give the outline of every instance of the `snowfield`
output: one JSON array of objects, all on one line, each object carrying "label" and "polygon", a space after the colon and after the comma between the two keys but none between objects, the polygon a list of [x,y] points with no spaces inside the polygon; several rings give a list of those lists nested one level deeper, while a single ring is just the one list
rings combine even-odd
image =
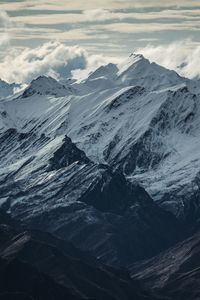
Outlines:
[{"label": "snowfield", "polygon": [[[32,81],[28,87],[17,94],[11,94],[11,85],[0,85],[0,127],[2,150],[0,159],[1,167],[0,175],[2,180],[16,173],[17,181],[30,177],[31,181],[26,184],[36,185],[35,180],[41,183],[51,181],[57,171],[52,171],[48,175],[41,172],[40,177],[34,178],[34,174],[45,165],[48,165],[55,152],[63,145],[64,137],[68,136],[77,147],[95,164],[105,164],[110,166],[113,171],[118,170],[124,174],[128,181],[141,184],[156,202],[163,207],[182,219],[194,219],[199,209],[200,136],[200,83],[180,77],[177,73],[150,62],[141,55],[132,54],[121,66],[109,64],[98,69],[87,78],[78,82],[68,83],[64,85],[51,78],[42,76]],[[2,193],[0,203],[5,205],[6,193]],[[72,194],[66,196],[71,201]],[[77,168],[76,163],[71,168]]]}]

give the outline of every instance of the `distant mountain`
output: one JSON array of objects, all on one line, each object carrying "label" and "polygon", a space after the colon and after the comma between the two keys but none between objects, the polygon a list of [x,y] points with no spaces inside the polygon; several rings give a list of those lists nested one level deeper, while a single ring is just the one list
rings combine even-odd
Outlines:
[{"label": "distant mountain", "polygon": [[66,87],[66,85],[61,84],[51,77],[41,76],[40,75],[37,79],[33,80],[30,84],[24,91],[22,95],[23,98],[26,98],[35,95],[51,95],[56,97],[60,97],[65,96],[71,93],[72,92],[72,88],[68,87]]},{"label": "distant mountain", "polygon": [[152,63],[142,55],[138,54],[131,54],[129,58],[120,65],[118,73],[118,81],[123,83],[127,85],[135,85],[144,87],[151,91],[160,89],[165,88],[169,88],[176,85],[183,83],[183,79],[173,70],[169,70],[155,63]]},{"label": "distant mountain", "polygon": [[92,90],[96,89],[99,90],[109,89],[115,86],[116,82],[118,69],[116,65],[111,63],[107,64],[109,65],[102,66],[90,74],[86,80],[84,80],[84,86],[86,86],[90,88]]},{"label": "distant mountain", "polygon": [[7,98],[5,97],[11,96],[15,93],[14,92],[20,89],[20,85],[19,84],[15,84],[15,83],[10,84],[0,79],[0,99]]}]

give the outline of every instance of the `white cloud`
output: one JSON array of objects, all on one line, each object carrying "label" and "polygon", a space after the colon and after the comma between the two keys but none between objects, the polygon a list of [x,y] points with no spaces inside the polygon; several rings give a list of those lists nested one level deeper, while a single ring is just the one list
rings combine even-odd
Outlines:
[{"label": "white cloud", "polygon": [[96,9],[85,10],[83,13],[83,14],[85,21],[103,21],[112,19],[117,17],[117,14],[114,13],[106,9],[103,9],[100,8]]},{"label": "white cloud", "polygon": [[6,28],[10,27],[12,23],[10,18],[6,12],[4,11],[0,11],[0,28]]},{"label": "white cloud", "polygon": [[10,39],[8,33],[4,32],[0,32],[0,47],[1,47],[8,44]]},{"label": "white cloud", "polygon": [[50,42],[44,44],[41,46],[34,49],[27,48],[23,49],[18,49],[12,50],[5,56],[3,61],[0,64],[0,78],[1,78],[9,82],[28,83],[34,78],[40,75],[50,75],[56,78],[66,78],[72,75],[72,73],[78,76],[81,70],[89,70],[94,69],[101,64],[105,64],[108,62],[108,58],[98,55],[90,55],[86,50],[82,48],[77,46],[69,47],[64,44],[57,42]]},{"label": "white cloud", "polygon": [[170,5],[185,6],[195,6],[199,5],[199,0],[170,0],[166,1],[154,0],[151,1],[147,0],[117,0],[82,0],[70,1],[62,0],[58,1],[52,0],[33,0],[16,2],[7,0],[5,3],[1,4],[2,9],[7,10],[11,10],[34,9],[43,10],[41,9],[56,10],[62,10],[84,9],[82,10],[91,9],[102,8],[111,9],[135,7],[152,6],[161,6],[166,7]]},{"label": "white cloud", "polygon": [[[57,79],[72,76],[79,78],[87,74],[101,65],[107,64],[109,62],[117,63],[121,60],[119,57],[115,58],[110,58],[104,55],[95,54],[91,54],[83,48],[78,46],[69,47],[59,42],[48,42],[39,47],[33,49],[27,48],[11,49],[4,57],[2,62],[0,62],[0,78],[10,82],[27,83],[40,75],[50,75]],[[191,78],[200,76],[200,71],[199,67],[200,63],[200,43],[196,43],[188,40],[168,45],[154,46],[150,45],[141,49],[137,49],[136,52],[141,53],[152,61],[154,61],[168,68],[177,70],[182,75]]]},{"label": "white cloud", "polygon": [[20,23],[19,23],[11,18],[5,11],[1,10],[0,13],[0,47],[7,45],[8,45],[12,37],[12,31],[14,27],[16,31],[17,27],[18,29],[18,30],[24,26],[22,22]]},{"label": "white cloud", "polygon": [[200,9],[192,10],[174,9],[167,9],[162,11],[156,12],[133,12],[125,11],[127,12],[119,11],[114,11],[107,9],[97,8],[99,9],[94,9],[84,10],[81,14],[79,11],[71,13],[65,11],[61,14],[56,13],[56,12],[49,14],[42,13],[44,14],[22,15],[12,17],[12,20],[16,22],[34,25],[67,24],[72,24],[109,21],[118,20],[122,21],[127,19],[142,20],[147,20],[149,21],[159,19],[169,22],[170,20],[174,18],[181,21],[182,23],[186,22],[190,20],[194,22],[199,20]]},{"label": "white cloud", "polygon": [[9,34],[8,33],[8,29],[11,25],[11,21],[7,13],[3,11],[0,11],[0,47],[8,43],[10,38]]},{"label": "white cloud", "polygon": [[65,12],[64,10],[62,14],[57,14],[56,11],[52,14],[41,14],[29,16],[30,15],[25,15],[13,17],[12,19],[18,22],[22,22],[28,24],[36,25],[41,24],[47,24],[45,25],[54,24],[59,24],[76,23],[85,22],[85,23],[97,21],[103,21],[107,20],[116,19],[127,16],[127,14],[117,13],[115,13],[109,10],[105,9],[99,9],[84,10],[82,13],[77,12],[71,13]]},{"label": "white cloud", "polygon": [[200,21],[195,22],[195,26],[194,27],[194,22],[190,21],[186,22],[172,23],[158,23],[154,22],[150,23],[136,23],[138,24],[132,23],[125,23],[123,22],[119,23],[115,23],[103,25],[96,25],[95,28],[96,29],[119,33],[128,33],[126,34],[135,33],[143,33],[156,32],[170,30],[185,31],[183,30],[192,31],[199,31]]},{"label": "white cloud", "polygon": [[200,43],[196,43],[189,40],[185,40],[187,41],[183,41],[170,44],[168,46],[164,45],[158,46],[153,46],[149,45],[144,48],[136,50],[137,52],[142,53],[145,57],[162,65],[167,68],[176,70],[180,75],[190,78],[200,77]]}]

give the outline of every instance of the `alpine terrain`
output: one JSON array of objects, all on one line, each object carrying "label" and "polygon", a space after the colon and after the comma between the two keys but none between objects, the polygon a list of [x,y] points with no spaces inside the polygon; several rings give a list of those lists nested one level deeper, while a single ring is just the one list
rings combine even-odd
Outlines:
[{"label": "alpine terrain", "polygon": [[118,300],[147,299],[191,300],[200,299],[200,268],[199,264],[200,248],[200,82],[182,77],[175,72],[150,61],[141,55],[133,54],[119,65],[110,63],[97,69],[80,81],[68,80],[60,82],[50,77],[40,76],[25,87],[0,81],[0,260],[0,299],[114,299]]}]

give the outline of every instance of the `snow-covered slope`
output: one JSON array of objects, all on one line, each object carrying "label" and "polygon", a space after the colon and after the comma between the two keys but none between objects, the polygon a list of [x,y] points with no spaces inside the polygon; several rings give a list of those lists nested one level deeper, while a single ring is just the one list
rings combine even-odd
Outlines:
[{"label": "snow-covered slope", "polygon": [[[66,87],[51,78],[40,77],[32,82],[27,89],[16,98],[12,97],[1,101],[0,106],[0,129],[2,133],[14,129],[19,134],[34,135],[40,138],[30,146],[31,153],[29,158],[34,157],[31,167],[33,171],[43,165],[47,158],[50,159],[61,145],[66,135],[82,150],[91,161],[110,165],[113,170],[119,170],[124,173],[128,180],[142,184],[151,195],[158,203],[178,216],[192,220],[196,218],[199,206],[198,199],[200,162],[199,147],[200,133],[199,135],[200,119],[199,88],[198,83],[181,77],[177,73],[150,62],[141,55],[132,55],[122,64],[118,67],[112,64],[99,68],[82,82],[70,84]],[[3,173],[6,177],[17,166],[22,166],[24,162],[24,154],[22,150],[12,145],[7,160],[2,161]]]},{"label": "snow-covered slope", "polygon": [[96,89],[101,90],[109,89],[115,86],[116,82],[114,81],[117,79],[117,75],[118,69],[116,65],[110,63],[109,65],[99,67],[97,70],[90,74],[88,78],[84,81],[85,85],[86,85],[92,89],[92,90]]},{"label": "snow-covered slope", "polygon": [[24,90],[22,97],[25,98],[29,97],[33,95],[51,95],[57,97],[65,96],[72,92],[72,88],[70,87],[66,87],[66,85],[61,84],[51,77],[41,76],[31,82],[29,86]]},{"label": "snow-covered slope", "polygon": [[[42,76],[32,81],[28,87],[15,94],[10,94],[0,100],[0,213],[2,217],[1,209],[10,214],[13,218],[22,220],[25,227],[50,232],[58,237],[71,242],[77,247],[94,255],[99,261],[117,267],[126,266],[149,287],[158,287],[160,292],[177,300],[177,291],[182,299],[195,299],[198,289],[198,280],[199,234],[175,246],[176,242],[184,239],[199,228],[200,200],[200,83],[181,77],[176,73],[150,62],[140,55],[132,55],[120,66],[109,64],[98,69],[82,81],[68,81],[58,82],[51,78]],[[59,275],[56,262],[58,258],[57,241],[53,251],[46,249],[49,259],[46,264],[54,276],[58,275],[59,280],[63,281],[63,274]],[[17,248],[17,253],[27,249],[36,257],[31,247],[24,247],[21,238],[27,239],[27,233],[15,237],[12,249]],[[97,290],[102,289],[101,280],[98,275],[94,278]],[[78,285],[82,284],[82,279],[70,273],[70,278],[78,278]],[[112,270],[106,267],[106,272],[113,278]],[[73,265],[80,266],[80,261],[73,260]],[[59,259],[59,266],[63,266],[64,258]],[[187,293],[194,286],[194,293]],[[9,231],[3,226],[4,233]]]},{"label": "snow-covered slope", "polygon": [[152,63],[142,55],[138,54],[131,54],[130,57],[119,66],[118,77],[118,82],[121,82],[126,85],[137,85],[142,86],[150,90],[157,90],[163,88],[169,88],[176,85],[181,84],[183,80],[175,71],[169,70],[155,63]]}]

